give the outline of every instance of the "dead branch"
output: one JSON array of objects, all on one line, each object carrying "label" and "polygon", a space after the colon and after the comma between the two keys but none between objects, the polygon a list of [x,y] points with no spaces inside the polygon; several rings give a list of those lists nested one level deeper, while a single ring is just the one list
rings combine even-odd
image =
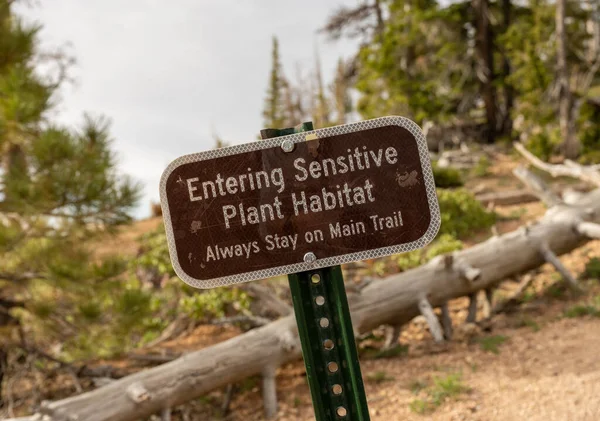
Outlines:
[{"label": "dead branch", "polygon": [[274,418],[277,413],[278,407],[277,399],[276,382],[276,368],[273,366],[267,366],[262,372],[262,387],[264,410],[265,415],[266,419]]},{"label": "dead branch", "polygon": [[235,388],[233,384],[230,384],[226,386],[223,402],[221,406],[221,416],[225,416],[229,413],[230,407],[231,402],[233,397],[234,391]]},{"label": "dead branch", "polygon": [[215,325],[231,324],[244,323],[249,324],[253,327],[258,327],[263,326],[271,322],[272,320],[263,317],[248,315],[237,315],[239,316],[226,317],[219,319],[213,320],[209,323]]},{"label": "dead branch", "polygon": [[128,359],[140,361],[144,362],[155,363],[160,364],[172,361],[180,357],[182,354],[159,355],[155,354],[140,354],[130,353],[126,355]]},{"label": "dead branch", "polygon": [[475,323],[477,319],[477,313],[478,301],[477,292],[473,292],[475,293],[470,294],[468,298],[469,298],[468,312],[466,320],[466,323]]},{"label": "dead branch", "polygon": [[438,319],[434,312],[432,307],[427,298],[423,297],[418,301],[419,310],[426,320],[430,330],[435,342],[440,343],[444,341],[444,337],[442,328]]},{"label": "dead branch", "polygon": [[513,170],[513,174],[531,190],[533,194],[539,197],[541,201],[550,207],[560,204],[562,201],[556,194],[552,192],[548,185],[542,180],[523,166],[519,166]]},{"label": "dead branch", "polygon": [[507,308],[515,306],[522,297],[526,289],[530,285],[534,278],[531,274],[527,274],[523,276],[523,277],[516,290],[511,297],[505,300],[499,302],[493,307],[491,311],[491,315],[497,314],[502,312]]},{"label": "dead branch", "polygon": [[584,292],[578,284],[575,278],[562,263],[556,255],[548,246],[546,243],[541,243],[539,248],[540,252],[546,261],[554,266],[556,270],[560,273],[570,289],[577,294],[581,294]]},{"label": "dead branch", "polygon": [[538,201],[539,197],[525,190],[509,190],[511,191],[506,191],[487,193],[476,195],[475,198],[485,206],[492,204],[496,206],[503,206],[534,202]]},{"label": "dead branch", "polygon": [[385,340],[382,348],[384,351],[389,350],[394,347],[398,345],[398,341],[400,337],[402,329],[402,326],[395,325],[393,326],[389,325],[385,327]]},{"label": "dead branch", "polygon": [[542,170],[547,172],[554,177],[565,176],[576,178],[590,183],[600,187],[600,173],[597,166],[584,166],[569,160],[565,160],[564,164],[550,164],[541,160],[526,149],[521,143],[515,142],[514,145],[515,149],[529,161],[534,166]]},{"label": "dead branch", "polygon": [[591,239],[600,239],[600,224],[589,222],[581,222],[576,225],[576,229],[578,233]]},{"label": "dead branch", "polygon": [[441,306],[442,316],[442,325],[444,333],[445,340],[452,340],[453,330],[452,321],[449,310],[448,306],[448,302],[443,302],[445,303]]}]

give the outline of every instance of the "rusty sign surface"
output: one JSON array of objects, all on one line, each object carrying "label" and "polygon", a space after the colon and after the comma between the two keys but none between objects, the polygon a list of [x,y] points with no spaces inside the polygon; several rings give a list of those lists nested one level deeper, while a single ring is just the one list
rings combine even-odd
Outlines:
[{"label": "rusty sign surface", "polygon": [[384,117],[376,119],[306,132],[184,156],[173,161],[163,173],[160,184],[161,202],[172,263],[179,277],[190,285],[201,288],[209,288],[400,253],[423,247],[435,237],[441,223],[429,155],[424,135],[415,123],[403,117]]}]

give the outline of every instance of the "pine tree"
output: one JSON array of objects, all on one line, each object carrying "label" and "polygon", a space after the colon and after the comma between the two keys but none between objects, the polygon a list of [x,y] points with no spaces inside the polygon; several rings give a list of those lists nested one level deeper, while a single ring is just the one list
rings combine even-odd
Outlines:
[{"label": "pine tree", "polygon": [[471,101],[474,75],[472,71],[474,59],[468,45],[469,33],[464,24],[470,9],[464,4],[454,4],[441,9],[435,0],[393,0],[389,4],[388,16],[381,33],[375,36],[372,41],[361,48],[358,80],[356,86],[362,94],[358,104],[358,109],[364,117],[375,117],[388,114],[401,114],[421,122],[425,119],[440,121],[458,117],[465,107],[464,102]]},{"label": "pine tree", "polygon": [[333,100],[335,105],[336,117],[336,124],[340,125],[346,123],[347,114],[352,111],[352,101],[349,92],[349,83],[346,66],[343,60],[339,58],[334,80],[331,88],[333,96]]},{"label": "pine tree", "polygon": [[330,110],[328,98],[326,96],[322,74],[320,58],[317,50],[315,50],[315,82],[316,88],[313,97],[312,113],[314,126],[318,128],[322,128],[331,125],[330,120]]},{"label": "pine tree", "polygon": [[283,99],[283,91],[286,84],[281,65],[279,51],[279,43],[277,38],[273,36],[272,43],[272,64],[267,93],[263,114],[264,124],[265,128],[280,128],[284,127],[285,119],[283,108],[284,108]]},{"label": "pine tree", "polygon": [[[576,151],[571,156],[575,156],[582,138],[584,145],[599,144],[591,138],[596,138],[600,128],[595,105],[587,98],[590,87],[597,82],[598,59],[589,61],[587,51],[594,48],[593,35],[588,32],[586,25],[592,11],[586,10],[580,2],[566,2],[564,11],[559,10],[560,4],[547,0],[530,0],[526,5],[515,7],[510,27],[500,39],[510,62],[512,72],[507,81],[515,88],[515,103],[513,109],[515,120],[514,129],[533,152],[545,159],[562,149],[565,154],[571,154],[565,148],[565,142],[568,138]],[[556,27],[563,14],[574,18],[564,22],[565,28]],[[566,42],[561,46],[563,36]]]},{"label": "pine tree", "polygon": [[[48,112],[56,102],[56,94],[64,80],[64,72],[54,80],[40,76],[35,67],[42,58],[38,36],[39,27],[25,24],[12,12],[10,0],[0,0],[0,149],[3,158],[0,173],[0,297],[27,298],[27,302],[19,317],[32,323],[22,330],[37,340],[37,336],[61,338],[66,348],[69,341],[78,341],[87,336],[93,341],[93,335],[80,325],[87,316],[101,318],[103,301],[107,296],[101,292],[113,285],[126,266],[119,258],[100,259],[94,256],[90,241],[132,220],[130,214],[139,197],[140,187],[116,171],[117,159],[111,148],[110,124],[106,118],[85,116],[79,129],[64,127],[51,122]],[[62,69],[69,61],[69,57],[53,56]]]},{"label": "pine tree", "polygon": [[296,125],[305,119],[305,110],[306,106],[304,103],[303,92],[298,86],[294,86],[289,80],[283,78],[283,88],[282,92],[283,100],[283,127],[291,127]]}]

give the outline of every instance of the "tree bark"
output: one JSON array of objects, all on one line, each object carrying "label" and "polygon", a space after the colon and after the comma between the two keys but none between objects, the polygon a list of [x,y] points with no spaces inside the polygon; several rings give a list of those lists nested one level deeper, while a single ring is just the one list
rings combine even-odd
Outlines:
[{"label": "tree bark", "polygon": [[575,134],[572,110],[572,101],[570,89],[570,84],[569,71],[567,61],[567,44],[565,23],[566,11],[566,0],[556,0],[556,24],[557,78],[559,93],[559,119],[561,134],[563,141],[563,150],[565,157],[572,159],[576,158],[580,151],[580,145]]},{"label": "tree bark", "polygon": [[485,106],[487,125],[487,143],[494,143],[496,137],[497,127],[497,101],[496,97],[494,63],[494,35],[490,19],[489,0],[473,0],[473,6],[475,13],[477,64],[477,74],[480,81],[482,98],[484,102]]},{"label": "tree bark", "polygon": [[[514,90],[513,85],[507,81],[511,74],[511,64],[505,52],[502,57],[502,72],[503,82],[504,104],[504,112],[502,124],[502,135],[509,136],[511,135],[513,123],[511,114],[514,102]],[[503,31],[506,33],[511,24],[512,4],[512,0],[502,0]]]},{"label": "tree bark", "polygon": [[525,190],[511,190],[509,191],[503,191],[476,195],[475,197],[483,206],[487,206],[491,204],[495,206],[505,206],[539,201],[539,198],[535,195]]},{"label": "tree bark", "polygon": [[[451,259],[440,256],[419,267],[368,285],[352,303],[353,324],[357,332],[368,332],[381,325],[407,323],[420,313],[419,304],[425,296],[432,308],[443,306],[448,300],[473,294],[480,290],[488,288],[509,277],[534,269],[545,262],[538,245],[545,244],[556,256],[568,252],[588,241],[575,227],[582,222],[600,222],[600,188],[582,196],[575,205],[558,204],[535,224],[488,240],[473,247],[453,254]],[[175,407],[210,391],[263,372],[266,367],[274,367],[299,358],[301,354],[294,318],[290,315],[269,324],[208,348],[187,354],[169,363],[128,376],[95,390],[62,400],[43,403],[41,411],[51,421],[83,420],[90,421],[123,421],[139,419],[161,411],[164,407]],[[464,271],[457,266],[473,268],[481,272],[470,281],[466,280]]]}]

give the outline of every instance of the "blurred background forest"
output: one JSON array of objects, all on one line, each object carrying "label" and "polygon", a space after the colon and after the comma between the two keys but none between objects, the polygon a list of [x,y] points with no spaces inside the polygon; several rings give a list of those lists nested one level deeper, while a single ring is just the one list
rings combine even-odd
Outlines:
[{"label": "blurred background forest", "polygon": [[[41,48],[40,27],[21,18],[14,8],[14,0],[0,0],[0,371],[0,415],[10,417],[36,412],[43,400],[54,400],[99,387],[106,382],[264,325],[289,311],[290,299],[285,278],[204,291],[191,289],[176,277],[170,262],[158,203],[144,204],[152,210],[152,218],[134,221],[134,211],[142,199],[142,184],[120,173],[109,117],[81,112],[81,124],[70,127],[53,120],[53,110],[61,103],[60,88],[69,82],[75,59],[67,50]],[[512,148],[516,140],[542,161],[557,164],[571,161],[597,170],[600,157],[600,0],[472,0],[451,2],[431,0],[370,0],[343,7],[332,6],[329,16],[316,16],[329,43],[352,38],[358,47],[350,58],[340,58],[334,75],[324,75],[317,47],[312,65],[297,71],[283,67],[281,57],[287,54],[274,35],[271,44],[253,47],[271,51],[271,72],[264,75],[263,127],[285,128],[310,120],[319,128],[388,115],[400,115],[413,119],[425,130],[432,157],[442,216],[441,233],[426,250],[345,266],[349,290],[419,266],[438,256],[457,251],[536,220],[546,208],[510,174],[523,157]],[[600,295],[596,285],[600,271],[600,244],[591,242],[568,265],[588,292],[583,298],[570,294],[559,276],[547,268],[538,270],[516,299],[517,307],[538,303],[534,315],[521,310],[501,328],[539,330],[541,325],[565,318],[600,316]],[[360,336],[361,359],[391,358],[401,368],[408,360],[394,360],[423,354],[422,343],[432,340],[418,320],[401,334],[385,329]],[[254,379],[236,385],[238,400],[232,403],[231,388],[213,393],[172,415],[190,419],[236,418],[259,390]],[[455,372],[408,386],[408,414],[432,413],[438,406],[470,389]],[[489,334],[489,326],[478,325],[464,335],[483,361],[494,357],[509,334]],[[311,412],[306,390],[283,402],[283,419],[301,419]],[[373,395],[383,384],[395,381],[387,368],[368,366],[365,372]],[[552,189],[591,190],[573,178],[560,178]],[[496,290],[494,302],[509,298],[522,279],[514,278],[507,290]],[[467,317],[464,300],[453,306],[453,318]],[[215,136],[215,148],[226,146],[232,141]],[[286,370],[301,378],[298,364]],[[516,197],[502,203],[498,192]],[[256,411],[261,399],[247,411]],[[163,168],[148,168],[158,174]]]}]

